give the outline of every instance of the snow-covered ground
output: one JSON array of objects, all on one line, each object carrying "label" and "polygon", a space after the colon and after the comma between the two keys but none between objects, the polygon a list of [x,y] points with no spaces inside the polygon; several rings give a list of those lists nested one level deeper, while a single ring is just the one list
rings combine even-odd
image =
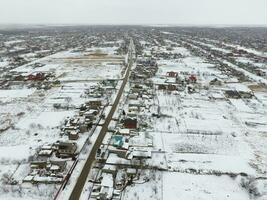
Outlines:
[{"label": "snow-covered ground", "polygon": [[[101,147],[109,149],[106,163],[96,164],[89,174],[80,199],[86,199],[95,192],[92,186],[107,185],[120,184],[111,173],[122,175],[116,179],[128,177],[129,183],[125,188],[111,191],[118,194],[117,199],[128,200],[177,200],[265,200],[267,195],[267,150],[266,146],[267,112],[267,96],[265,90],[253,90],[251,86],[267,83],[265,77],[260,77],[220,57],[219,60],[250,78],[249,82],[239,82],[235,75],[230,76],[219,70],[215,62],[196,55],[181,39],[175,40],[176,34],[162,31],[165,45],[161,45],[159,38],[150,38],[149,42],[142,37],[140,43],[144,48],[143,55],[148,56],[158,53],[153,59],[157,60],[158,68],[155,76],[151,78],[152,86],[144,86],[141,81],[137,83],[144,87],[143,92],[133,87],[134,83],[128,83],[112,121]],[[110,106],[103,106],[101,116],[107,116],[110,111],[123,77],[123,57],[117,55],[117,43],[105,41],[102,43],[113,47],[96,47],[88,48],[83,52],[78,52],[72,49],[49,56],[15,68],[11,73],[20,73],[26,76],[35,72],[51,73],[55,76],[47,82],[53,82],[52,87],[47,89],[36,88],[27,81],[20,81],[6,89],[0,90],[0,161],[0,199],[14,200],[23,199],[53,199],[61,184],[39,184],[23,183],[24,178],[31,172],[30,164],[35,158],[41,147],[60,141],[70,141],[67,135],[62,135],[62,126],[66,118],[81,115],[77,107],[89,100],[96,99],[88,93],[98,86],[104,90],[104,80],[115,81],[114,88],[105,90],[104,95],[100,97],[104,103],[110,102]],[[76,141],[78,148],[77,164],[65,188],[60,194],[59,199],[67,199],[72,191],[88,156],[99,134],[104,121],[98,114],[99,123],[95,128],[80,135]],[[113,136],[122,130],[122,120],[125,111],[129,116],[129,102],[137,104],[138,129],[131,131],[123,136],[123,146],[118,148],[110,142]],[[198,44],[226,54],[232,51],[199,40]],[[227,97],[226,91],[251,94],[252,98],[242,97]],[[227,46],[242,49],[259,56],[265,56],[260,52],[233,45]],[[69,158],[64,173],[65,176],[76,161]],[[177,90],[158,89],[163,85],[177,85]],[[135,90],[139,91],[131,97],[139,96],[138,101],[129,101],[130,93]],[[136,170],[133,178],[123,173],[129,169],[131,173]],[[179,77],[167,77],[169,72],[176,72]],[[13,45],[22,41],[9,41],[4,45]],[[236,58],[244,63],[251,60],[244,58]],[[0,69],[9,63],[5,61],[0,63]],[[221,83],[212,85],[211,81],[218,79]],[[35,63],[42,63],[44,66],[34,67]],[[176,54],[177,59],[167,58]],[[189,79],[196,76],[196,82]],[[117,171],[107,172],[115,167]],[[105,166],[106,173],[100,170]],[[32,54],[25,55],[30,58]],[[149,65],[143,65],[149,69]],[[53,160],[57,157],[52,155]]]},{"label": "snow-covered ground", "polygon": [[[182,48],[176,48],[175,52],[185,56],[178,60],[158,59],[159,69],[157,73],[152,79],[155,84],[166,84],[166,76],[169,71],[178,72],[179,78],[185,78],[196,74],[198,85],[198,91],[192,94],[185,91],[174,92],[158,90],[156,87],[155,96],[149,110],[141,113],[148,116],[148,138],[153,138],[153,147],[147,148],[152,150],[152,156],[145,161],[146,166],[156,167],[164,171],[154,170],[140,171],[140,178],[125,189],[122,196],[123,199],[192,199],[206,200],[229,199],[233,200],[260,199],[266,197],[266,148],[263,144],[266,140],[266,93],[257,93],[257,98],[243,99],[226,98],[222,92],[226,90],[231,90],[251,93],[247,83],[231,83],[205,88],[211,80],[222,76],[226,80],[231,78],[223,76],[216,66],[199,57],[192,56],[189,51]],[[231,65],[235,69],[243,72],[255,82],[265,82],[265,80],[235,66]],[[204,45],[225,53],[231,52],[211,45]],[[146,146],[146,138],[139,142],[134,141],[134,145]],[[150,116],[149,113],[158,113],[162,114],[160,118]],[[148,55],[150,50],[148,46],[144,51]],[[161,47],[162,51],[166,52],[166,48]],[[210,97],[219,97],[214,99]]]},{"label": "snow-covered ground", "polygon": [[154,171],[144,173],[143,177],[147,176],[151,179],[147,182],[133,184],[132,186],[127,187],[126,191],[124,192],[123,199],[127,199],[132,200],[136,199],[143,200],[151,199],[164,200],[184,199],[191,200],[223,200],[227,199],[236,200],[249,200],[250,198],[245,189],[240,187],[240,182],[239,178],[233,179],[227,176],[219,176],[221,177],[210,175],[195,175],[183,173],[167,172],[152,172]]},{"label": "snow-covered ground", "polygon": [[[39,184],[35,185],[23,182],[24,178],[32,171],[30,165],[31,161],[35,161],[37,153],[42,146],[52,144],[58,141],[63,141],[76,142],[78,146],[77,153],[81,151],[90,135],[90,131],[80,134],[79,140],[73,141],[69,140],[67,135],[60,135],[62,125],[67,118],[80,115],[78,107],[89,100],[93,100],[96,98],[87,96],[86,91],[93,91],[93,88],[100,86],[100,82],[109,79],[120,80],[122,76],[123,62],[122,56],[117,58],[114,54],[117,47],[111,48],[106,48],[102,47],[90,49],[91,54],[96,51],[100,52],[107,53],[109,57],[91,62],[91,58],[87,58],[83,61],[85,53],[71,53],[71,50],[62,52],[36,60],[28,64],[13,69],[11,73],[20,73],[25,76],[36,72],[49,73],[54,74],[54,81],[59,79],[58,83],[47,89],[38,89],[33,85],[29,85],[30,81],[23,82],[23,81],[13,84],[10,89],[4,89],[0,90],[0,130],[2,131],[0,135],[0,177],[1,181],[0,194],[0,199],[14,200],[17,199],[53,199],[61,184]],[[103,105],[110,100],[113,101],[116,93],[116,89],[111,89],[110,91],[99,98],[104,99]],[[73,163],[69,158],[64,174],[68,171]],[[6,182],[12,180],[18,183],[13,186]],[[34,67],[34,63],[40,63],[44,65],[40,67]],[[55,105],[62,105],[68,108],[55,108]],[[82,62],[74,63],[70,63],[74,60],[83,60]],[[114,56],[115,60],[108,58]],[[1,63],[2,68],[6,63]],[[52,156],[52,159],[59,159]],[[82,156],[80,160],[85,160]]]}]

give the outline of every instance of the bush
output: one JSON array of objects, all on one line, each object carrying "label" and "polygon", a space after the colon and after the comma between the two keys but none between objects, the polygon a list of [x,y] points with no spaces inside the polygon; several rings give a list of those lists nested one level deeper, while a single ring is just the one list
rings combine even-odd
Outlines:
[{"label": "bush", "polygon": [[257,187],[257,186],[256,182],[254,178],[247,178],[249,179],[242,178],[241,181],[240,185],[248,191],[251,197],[259,197],[260,195],[260,193]]}]

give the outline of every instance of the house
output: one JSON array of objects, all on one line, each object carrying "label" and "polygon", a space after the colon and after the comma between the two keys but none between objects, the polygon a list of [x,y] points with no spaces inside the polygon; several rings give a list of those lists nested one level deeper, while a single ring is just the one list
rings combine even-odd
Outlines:
[{"label": "house", "polygon": [[96,115],[98,114],[98,110],[92,109],[89,110],[85,112],[83,113],[85,114],[83,114],[86,119],[94,120]]},{"label": "house", "polygon": [[57,155],[59,155],[61,157],[70,157],[75,156],[76,151],[77,149],[77,145],[76,143],[66,142],[60,142],[56,144],[57,148]]},{"label": "house", "polygon": [[151,151],[145,150],[134,150],[132,153],[132,157],[135,158],[141,159],[144,158],[151,158],[152,154],[151,155]]},{"label": "house", "polygon": [[32,183],[34,178],[34,176],[33,175],[30,175],[26,176],[23,180],[24,183]]},{"label": "house", "polygon": [[176,83],[176,78],[172,77],[168,77],[167,79],[166,77],[165,83],[174,84]]},{"label": "house", "polygon": [[51,184],[53,184],[62,183],[63,179],[62,177],[58,178],[60,177],[45,176],[41,176],[37,175],[35,177],[34,175],[32,182],[35,183]]},{"label": "house", "polygon": [[75,130],[71,131],[68,133],[69,140],[77,140],[79,137],[79,131]]},{"label": "house", "polygon": [[178,77],[178,72],[176,72],[170,71],[172,72],[167,72],[166,76],[171,77],[176,77],[174,78]]},{"label": "house", "polygon": [[25,79],[25,77],[21,75],[16,75],[14,78],[15,81],[24,81]]},{"label": "house", "polygon": [[261,76],[266,76],[266,72],[260,69],[256,69],[256,71],[255,69],[256,75]]},{"label": "house", "polygon": [[249,99],[253,97],[255,95],[251,92],[245,91],[239,91],[239,95],[243,98],[245,98]]},{"label": "house", "polygon": [[30,164],[32,170],[46,170],[53,173],[63,172],[65,170],[66,166],[66,161],[47,161],[49,162],[45,161],[35,161],[31,162],[31,166]]},{"label": "house", "polygon": [[128,136],[130,135],[130,130],[128,129],[119,129],[116,133],[116,134]]},{"label": "house", "polygon": [[214,92],[210,94],[209,98],[216,100],[224,100],[225,98],[224,94],[220,91],[218,92]]},{"label": "house", "polygon": [[40,151],[38,152],[38,156],[45,156],[50,157],[52,155],[53,151],[52,145],[46,145],[42,146]]},{"label": "house", "polygon": [[101,182],[101,189],[99,193],[100,200],[101,199],[112,199],[114,188],[113,189],[114,185],[113,175],[108,173],[102,173],[102,176],[103,178]]},{"label": "house", "polygon": [[113,178],[112,174],[108,173],[106,173],[102,172],[101,176],[103,177],[101,184],[101,186],[103,186],[113,188],[114,184]]},{"label": "house", "polygon": [[137,100],[138,98],[138,94],[136,93],[131,93],[133,94],[129,94],[128,98],[132,100]]},{"label": "house", "polygon": [[47,165],[47,162],[45,161],[35,161],[31,162],[31,166],[30,164],[31,169],[46,169]]},{"label": "house", "polygon": [[113,146],[109,146],[108,149],[108,150],[110,153],[108,158],[108,160],[111,154],[115,154],[119,157],[121,158],[125,158],[127,154],[127,150],[118,148]]},{"label": "house", "polygon": [[103,172],[105,173],[109,173],[115,175],[117,170],[117,169],[116,165],[105,164],[103,168],[102,169]]},{"label": "house", "polygon": [[79,127],[77,126],[75,126],[68,124],[67,125],[63,127],[63,131],[66,133],[71,132],[69,131],[74,131],[78,130]]},{"label": "house", "polygon": [[47,168],[50,172],[55,173],[63,172],[66,168],[67,164],[68,163],[64,160],[59,160],[61,161],[50,161],[50,162],[47,166]]},{"label": "house", "polygon": [[128,112],[139,112],[139,110],[140,110],[138,106],[128,106]]},{"label": "house", "polygon": [[113,193],[114,189],[110,187],[104,186],[102,186],[99,193],[99,198],[105,200],[107,200],[112,199],[113,195]]},{"label": "house", "polygon": [[101,100],[91,100],[93,101],[89,101],[88,103],[90,107],[90,108],[95,109],[99,109],[99,106],[100,108],[102,104]]},{"label": "house", "polygon": [[167,90],[167,84],[159,84],[158,86],[158,90]]},{"label": "house", "polygon": [[[86,114],[97,116],[96,115],[100,112],[96,109],[88,109],[90,110],[86,111]],[[101,105],[101,104],[100,103],[100,105]]]},{"label": "house", "polygon": [[42,81],[46,79],[44,78],[46,78],[44,73],[40,72],[36,72],[38,73],[33,73],[29,75],[28,75],[27,79],[31,81]]},{"label": "house", "polygon": [[197,77],[196,76],[192,74],[192,75],[188,77],[190,78],[188,78],[190,83],[196,83],[197,81]]},{"label": "house", "polygon": [[129,117],[134,118],[140,113],[136,111],[130,111],[132,112],[128,112],[127,115]]},{"label": "house", "polygon": [[132,129],[136,129],[137,127],[137,119],[135,118],[126,118],[125,120],[124,118],[123,124],[125,128]]},{"label": "house", "polygon": [[135,176],[137,174],[137,170],[134,168],[127,168],[126,172],[128,176]]},{"label": "house", "polygon": [[158,90],[164,90],[173,91],[177,90],[177,85],[173,84],[159,84],[158,86]]},{"label": "house", "polygon": [[101,147],[97,150],[96,157],[96,159],[100,162],[105,162],[107,159],[109,155],[109,150],[108,152],[107,148],[104,148],[103,146]]},{"label": "house", "polygon": [[129,147],[128,139],[124,136],[120,135],[113,135],[111,139],[110,144],[115,147],[121,149],[126,149],[126,151]]},{"label": "house", "polygon": [[226,90],[224,93],[227,98],[232,98],[237,99],[241,98],[239,93],[235,90]]},{"label": "house", "polygon": [[220,79],[214,78],[216,79],[211,80],[209,84],[211,85],[220,86],[222,85],[222,81],[218,80]]},{"label": "house", "polygon": [[167,87],[168,91],[173,91],[177,90],[177,89],[176,85],[169,84]]},{"label": "house", "polygon": [[125,170],[123,169],[118,169],[117,174],[116,172],[115,183],[116,189],[122,189],[124,187],[126,180],[127,175]]},{"label": "house", "polygon": [[124,141],[124,137],[119,135],[116,135],[112,136],[112,137],[110,142],[112,146],[120,148],[123,146]]},{"label": "house", "polygon": [[139,108],[143,106],[144,106],[140,100],[129,100],[128,104],[130,108],[131,107],[135,107]]},{"label": "house", "polygon": [[71,131],[73,131],[78,130],[79,126],[78,125],[79,119],[77,118],[70,118],[68,117],[65,121],[65,126],[63,127],[63,131],[65,131],[67,133]]}]

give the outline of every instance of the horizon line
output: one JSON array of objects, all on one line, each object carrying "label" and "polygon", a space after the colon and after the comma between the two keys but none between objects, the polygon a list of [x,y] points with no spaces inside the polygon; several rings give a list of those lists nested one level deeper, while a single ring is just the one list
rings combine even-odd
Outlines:
[{"label": "horizon line", "polygon": [[219,28],[228,27],[267,27],[267,24],[226,24],[222,23],[214,24],[208,24],[202,23],[204,24],[186,23],[177,23],[179,24],[171,23],[1,23],[0,21],[0,26],[48,26],[46,27],[53,26],[145,26],[150,27],[148,26],[155,27],[215,27]]}]

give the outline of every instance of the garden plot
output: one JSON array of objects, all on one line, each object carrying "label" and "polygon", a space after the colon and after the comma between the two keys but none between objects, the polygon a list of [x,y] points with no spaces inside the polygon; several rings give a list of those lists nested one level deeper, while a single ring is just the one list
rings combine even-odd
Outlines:
[{"label": "garden plot", "polygon": [[64,66],[63,66],[59,64],[49,63],[49,61],[47,62],[43,62],[45,65],[41,67],[39,67],[35,69],[34,69],[29,73],[40,72],[56,72],[56,75],[60,73],[62,71],[64,71]]},{"label": "garden plot", "polygon": [[212,154],[227,155],[231,155],[249,157],[251,154],[249,146],[243,141],[239,137],[210,135],[192,134],[171,134],[163,133],[162,138],[163,143],[165,151],[171,153],[183,153]]},{"label": "garden plot", "polygon": [[151,121],[151,126],[153,130],[154,131],[161,132],[165,132],[178,133],[179,131],[179,126],[178,122],[175,118],[171,117],[163,117],[159,118],[153,118]]},{"label": "garden plot", "polygon": [[25,88],[21,89],[5,90],[0,90],[0,102],[6,102],[4,103],[14,101],[24,98],[24,99],[32,95],[33,95],[36,90],[34,89],[28,89]]},{"label": "garden plot", "polygon": [[228,156],[212,154],[167,154],[167,159],[168,169],[171,170],[181,172],[190,172],[202,174],[225,174],[223,173],[232,174],[240,174],[242,173],[254,176],[256,172],[249,164],[248,160],[238,156]]},{"label": "garden plot", "polygon": [[198,41],[193,41],[199,44],[203,45],[210,48],[212,50],[219,51],[225,53],[230,53],[233,51],[230,51],[230,50],[218,47],[214,46],[216,45],[211,44]]},{"label": "garden plot", "polygon": [[[46,185],[38,185],[38,187],[30,185],[25,184],[19,185],[14,185],[2,184],[0,187],[1,199],[9,200],[13,200],[24,199],[31,200],[44,199],[42,195],[44,195],[52,198],[53,192],[55,188],[55,186]],[[10,179],[14,180],[15,184],[18,180],[19,184],[25,177],[25,175],[29,173],[29,168],[28,164],[17,163],[13,162],[13,164],[9,164],[7,163],[1,162],[0,167],[0,172],[1,182],[4,183]],[[41,190],[46,190],[44,191],[39,191]]]},{"label": "garden plot", "polygon": [[[55,63],[55,64],[50,63],[50,59],[49,61],[47,57],[46,59],[48,60],[41,59],[43,60],[39,60],[40,63],[44,64],[44,66],[35,68],[34,66],[30,64],[24,66],[20,66],[20,67],[14,69],[13,71],[20,72],[26,74],[31,74],[37,72],[45,72],[43,73],[50,72],[55,72],[57,74],[61,72],[63,70],[64,72],[64,66]],[[35,62],[31,63],[33,64]]]},{"label": "garden plot", "polygon": [[172,51],[170,52],[175,53],[177,53],[182,55],[183,56],[190,56],[190,54],[191,56],[190,51],[189,52],[186,48],[182,47],[174,47]]},{"label": "garden plot", "polygon": [[217,119],[216,120],[216,116],[212,119],[201,119],[193,118],[189,116],[184,116],[181,120],[180,126],[179,127],[181,132],[191,134],[213,135],[221,135],[226,133],[228,135],[232,134],[236,135],[237,133],[240,129],[237,127],[233,126],[232,122],[230,120],[222,119],[219,115]]},{"label": "garden plot", "polygon": [[[179,115],[183,118],[181,121],[181,130],[187,132],[193,132],[191,133],[197,132],[205,134],[216,134],[218,135],[226,133],[228,135],[233,133],[237,134],[241,129],[230,119],[230,114],[231,110],[229,110],[229,106],[223,102],[219,102],[221,106],[218,106],[217,102],[212,102],[208,101],[204,102],[201,100],[195,100],[191,102],[188,101],[181,111],[181,115]],[[191,103],[195,104],[193,108],[189,106]],[[181,104],[183,105],[185,101]]]},{"label": "garden plot", "polygon": [[[115,49],[111,48],[101,48],[99,54],[101,55],[107,53],[108,56],[104,56],[102,59],[98,60],[99,56],[98,55],[96,60],[91,56],[80,53],[74,53],[70,51],[66,51],[60,52],[50,56],[37,60],[26,65],[21,66],[11,71],[23,72],[21,73],[30,74],[36,72],[53,72],[57,78],[58,76],[60,81],[74,81],[96,79],[112,79],[121,78],[121,73],[123,57],[117,57],[113,54]],[[44,63],[44,66],[35,68],[31,65],[37,62]],[[89,50],[94,54],[97,48]],[[113,55],[116,57],[110,57]]]},{"label": "garden plot", "polygon": [[267,158],[266,141],[267,143],[266,132],[264,135],[258,136],[251,135],[251,136],[247,138],[247,141],[250,145],[254,152],[254,157],[251,158],[251,164],[256,171],[260,174],[260,176],[266,177],[267,171],[266,167],[267,163]]},{"label": "garden plot", "polygon": [[122,200],[137,200],[135,199],[144,200],[162,200],[162,177],[161,173],[157,171],[152,171],[146,170],[144,171],[143,171],[139,180],[139,181],[134,184],[127,187],[126,188],[122,196]]},{"label": "garden plot", "polygon": [[239,182],[227,176],[218,176],[196,175],[176,173],[171,173],[165,172],[167,173],[163,173],[163,190],[163,200],[178,199],[185,200],[223,200],[227,199],[232,200],[250,200],[249,196],[246,190],[240,187]]},{"label": "garden plot", "polygon": [[85,51],[89,52],[93,52],[93,53],[97,52],[110,55],[115,55],[118,48],[119,47],[91,47],[93,48],[89,48]]},{"label": "garden plot", "polygon": [[218,135],[187,134],[172,134],[164,132],[150,132],[151,136],[153,136],[153,148],[157,156],[152,156],[152,160],[147,162],[152,166],[156,166],[163,169],[166,162],[170,170],[183,172],[187,170],[194,170],[203,173],[211,173],[215,172],[222,173],[244,173],[252,175],[255,175],[255,171],[249,164],[252,158],[254,157],[252,148],[242,139],[238,137]]},{"label": "garden plot", "polygon": [[[154,127],[162,127],[167,128],[166,130],[174,132],[178,131],[182,132],[186,132],[219,135],[225,133],[229,134],[234,133],[239,131],[239,128],[229,120],[229,109],[230,107],[226,102],[222,102],[218,103],[209,101],[198,95],[197,94],[193,97],[188,96],[184,97],[180,97],[179,95],[173,95],[161,92],[158,92],[157,95],[160,108],[160,113],[169,117],[156,120],[158,124],[153,124]],[[167,121],[168,126],[163,124]],[[218,106],[219,103],[222,106]],[[159,128],[156,130],[160,130]]]},{"label": "garden plot", "polygon": [[56,90],[50,92],[49,96],[50,97],[46,99],[45,104],[50,105],[56,104],[69,105],[79,106],[87,100],[86,98],[83,98],[85,90],[90,88],[90,86],[95,86],[99,83],[97,82],[74,82],[72,83],[63,83],[61,87],[56,89]]},{"label": "garden plot", "polygon": [[267,119],[266,115],[257,113],[237,113],[236,116],[245,124],[247,129],[250,130],[250,134],[254,136],[259,135],[260,135],[260,133],[264,134],[267,133]]},{"label": "garden plot", "polygon": [[222,173],[246,173],[251,175],[255,175],[255,171],[249,165],[250,160],[253,156],[253,151],[247,143],[238,138],[221,136],[212,136],[177,134],[171,134],[155,132],[152,132],[153,140],[153,147],[155,156],[152,156],[152,159],[147,162],[152,166],[163,168],[166,162],[167,163],[169,170],[180,171],[192,170],[209,173],[215,172]]},{"label": "garden plot", "polygon": [[242,99],[229,99],[229,100],[234,107],[235,107],[238,112],[253,113],[253,109],[252,109],[247,105],[246,104]]},{"label": "garden plot", "polygon": [[169,165],[166,155],[167,154],[163,151],[158,151],[156,152],[152,152],[151,157],[152,158],[147,160],[146,159],[145,164],[153,168],[161,169],[164,170],[168,170]]},{"label": "garden plot", "polygon": [[[71,69],[67,69],[70,71],[66,72],[63,76],[58,79],[61,81],[77,81],[82,80],[80,81],[87,80],[96,80],[115,79],[120,79],[121,75],[122,65],[118,64],[113,64],[102,63],[98,64],[77,65]],[[71,65],[74,66],[76,65]]]},{"label": "garden plot", "polygon": [[33,129],[36,127],[40,129],[43,128],[52,128],[59,127],[61,123],[62,122],[63,122],[66,117],[74,115],[74,112],[72,111],[63,111],[59,112],[55,111],[46,111],[48,112],[43,112],[39,114],[35,115],[33,114],[25,119],[20,121],[16,126],[17,129],[24,130]]},{"label": "garden plot", "polygon": [[[168,71],[169,72],[172,71],[177,72],[179,73],[178,77],[185,77],[189,76],[193,74],[197,75],[198,82],[201,83],[207,84],[208,83],[215,78],[220,76],[221,72],[215,68],[214,64],[207,63],[203,60],[201,58],[195,57],[187,57],[174,62],[175,61],[163,60],[159,61],[159,69],[157,73],[157,77],[161,77],[166,75]],[[155,78],[153,79],[155,83],[160,83],[163,81]]]},{"label": "garden plot", "polygon": [[49,63],[51,59],[54,55],[52,55],[50,56],[45,57],[38,59],[36,59],[33,61],[24,65],[23,65],[11,70],[11,72],[17,72],[24,73],[28,74],[35,71],[39,71],[38,69],[40,68],[35,68],[34,70],[33,65],[36,63]]},{"label": "garden plot", "polygon": [[246,105],[254,112],[260,113],[263,114],[265,113],[265,108],[266,108],[263,103],[262,103],[260,99],[254,98],[250,99],[245,99],[245,100],[243,99]]},{"label": "garden plot", "polygon": [[181,99],[182,101],[182,106],[185,108],[198,108],[209,109],[213,110],[214,108],[214,113],[218,113],[218,110],[222,111],[220,112],[225,112],[225,109],[229,109],[230,108],[230,104],[228,102],[221,100],[223,101],[216,101],[216,102],[208,100],[199,95],[198,96],[197,98],[191,98],[193,97],[189,96],[190,95],[186,96]]},{"label": "garden plot", "polygon": [[0,68],[3,68],[8,66],[9,64],[9,62],[7,61],[3,61],[1,62],[0,60]]},{"label": "garden plot", "polygon": [[37,102],[33,101],[39,98],[36,96],[35,90],[29,89],[20,89],[22,90],[16,89],[18,90],[0,90],[0,103],[2,99],[2,101],[5,101],[0,104],[0,131],[4,131],[9,129],[10,128],[28,113],[32,111],[32,110],[36,108],[36,103]]},{"label": "garden plot", "polygon": [[[45,111],[47,112],[42,112],[38,114],[33,114],[27,116],[21,120],[16,124],[14,129],[10,129],[4,132],[0,138],[0,144],[4,146],[12,146],[14,147],[22,145],[23,148],[33,149],[34,153],[36,153],[34,149],[40,146],[45,143],[53,143],[59,139],[60,135],[59,136],[60,131],[59,129],[60,125],[64,120],[68,116],[73,116],[73,111],[69,111],[55,112]],[[0,153],[0,158],[2,155]]]},{"label": "garden plot", "polygon": [[266,107],[267,107],[267,93],[265,92],[255,92],[255,95],[257,99],[259,99],[260,102]]},{"label": "garden plot", "polygon": [[1,189],[1,199],[8,200],[18,200],[22,199],[31,200],[36,200],[53,199],[54,197],[55,189],[58,186],[46,184],[39,184],[37,188],[37,186],[27,185],[18,186],[4,185]]},{"label": "garden plot", "polygon": [[16,163],[24,161],[24,162],[28,161],[28,160],[30,153],[29,145],[25,145],[27,144],[23,145],[9,146],[1,146],[0,149],[0,155],[1,163],[8,164]]},{"label": "garden plot", "polygon": [[232,200],[249,200],[250,198],[246,190],[240,186],[240,178],[233,179],[227,176],[196,175],[187,174],[171,172],[149,171],[143,171],[147,175],[142,175],[141,178],[145,179],[149,178],[148,182],[144,181],[140,183],[137,183],[127,187],[123,194],[122,199],[125,200],[133,200],[137,199],[142,200],[172,200],[176,199],[187,200],[223,200],[227,199]]},{"label": "garden plot", "polygon": [[262,68],[266,70],[265,63],[261,62],[263,63],[259,62],[261,63],[258,62],[255,62],[253,59],[245,57],[238,57],[237,56],[236,61],[240,62],[244,64],[249,64],[251,67],[251,65],[256,67]]},{"label": "garden plot", "polygon": [[159,69],[156,75],[159,76],[165,76],[167,73],[168,72],[172,71],[179,72],[183,71],[184,73],[185,69],[187,73],[193,73],[193,68],[189,67],[191,66],[186,66],[183,62],[179,61],[178,60],[178,64],[177,62],[164,60],[165,61],[160,61],[159,64]]},{"label": "garden plot", "polygon": [[[155,103],[158,103],[158,105],[159,105],[161,109],[167,107],[169,107],[171,109],[173,108],[174,109],[181,105],[181,100],[180,96],[176,95],[171,95],[165,92],[157,91],[157,99],[155,99]],[[158,102],[157,101],[158,99]]]}]

